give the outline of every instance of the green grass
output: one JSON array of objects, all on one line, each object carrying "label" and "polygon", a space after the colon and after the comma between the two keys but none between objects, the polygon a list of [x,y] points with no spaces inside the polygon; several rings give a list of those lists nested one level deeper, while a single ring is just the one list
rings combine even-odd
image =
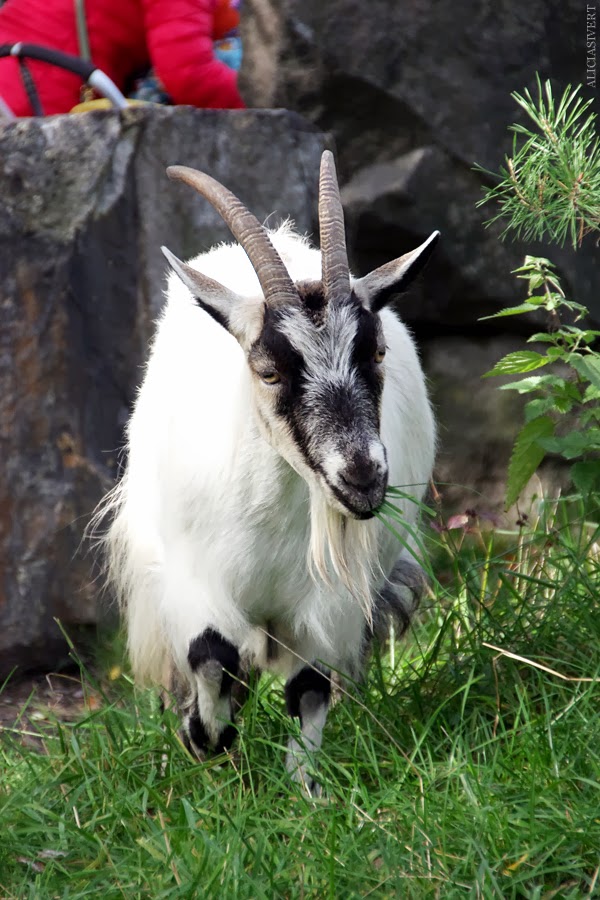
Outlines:
[{"label": "green grass", "polygon": [[[319,764],[325,797],[311,801],[289,782],[282,763],[289,728],[279,683],[264,678],[244,709],[235,753],[203,764],[192,762],[161,716],[152,695],[134,692],[125,674],[108,686],[106,703],[74,724],[56,723],[46,729],[42,748],[27,748],[14,732],[0,735],[0,898],[44,898],[320,898],[578,898],[600,895],[600,683],[600,665],[599,566],[592,527],[577,528],[554,513],[525,534],[487,536],[475,527],[441,534],[435,568],[444,574],[410,638],[372,661],[366,684],[332,708]],[[524,658],[516,659],[484,646],[485,642]]]}]

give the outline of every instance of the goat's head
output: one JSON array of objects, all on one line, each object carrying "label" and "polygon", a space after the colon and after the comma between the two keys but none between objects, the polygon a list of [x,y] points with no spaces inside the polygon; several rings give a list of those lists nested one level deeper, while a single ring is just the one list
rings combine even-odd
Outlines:
[{"label": "goat's head", "polygon": [[174,166],[167,170],[170,177],[190,184],[215,207],[247,254],[255,270],[265,298],[260,303],[237,294],[177,259],[164,247],[168,261],[202,307],[237,339],[244,351],[254,383],[254,396],[259,423],[267,440],[310,485],[324,492],[329,505],[344,515],[359,519],[370,518],[384,498],[388,476],[386,452],[380,437],[380,409],[385,370],[385,341],[379,313],[396,292],[404,290],[425,264],[439,235],[435,232],[415,250],[351,283],[346,250],[343,213],[332,154],[326,150],[322,156],[319,197],[322,267],[322,281],[294,283],[260,223],[237,198],[211,177],[186,167]]}]

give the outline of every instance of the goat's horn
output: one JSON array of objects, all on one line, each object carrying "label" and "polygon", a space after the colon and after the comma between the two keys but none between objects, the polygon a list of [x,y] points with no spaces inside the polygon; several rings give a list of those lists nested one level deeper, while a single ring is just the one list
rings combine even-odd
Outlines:
[{"label": "goat's horn", "polygon": [[206,174],[185,166],[171,166],[166,169],[169,178],[186,183],[199,192],[220,214],[234,236],[246,253],[255,271],[264,294],[267,305],[273,307],[298,301],[298,292],[283,263],[272,244],[265,230],[256,217],[250,213],[237,197],[217,181]]},{"label": "goat's horn", "polygon": [[324,294],[327,300],[338,299],[342,300],[349,296],[350,291],[349,268],[346,247],[343,210],[340,197],[333,154],[328,149],[322,153],[319,188],[319,217],[322,260],[322,277]]}]

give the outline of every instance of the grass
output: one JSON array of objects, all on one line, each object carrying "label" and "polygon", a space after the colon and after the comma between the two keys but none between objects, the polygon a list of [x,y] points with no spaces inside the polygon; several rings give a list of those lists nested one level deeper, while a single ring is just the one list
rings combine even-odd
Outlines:
[{"label": "grass", "polygon": [[41,747],[27,747],[14,731],[0,734],[0,897],[5,898],[233,898],[465,898],[576,898],[600,896],[600,619],[597,600],[600,577],[594,526],[574,526],[565,507],[552,507],[545,517],[510,534],[481,532],[474,517],[436,537],[434,567],[443,573],[422,619],[408,639],[373,659],[365,686],[332,708],[319,765],[325,798],[311,801],[287,781],[282,760],[291,725],[284,711],[280,684],[265,678],[244,707],[235,753],[201,764],[191,760],[160,713],[153,695],[134,691],[125,673],[114,682],[99,678],[106,702],[76,722],[46,726]]}]

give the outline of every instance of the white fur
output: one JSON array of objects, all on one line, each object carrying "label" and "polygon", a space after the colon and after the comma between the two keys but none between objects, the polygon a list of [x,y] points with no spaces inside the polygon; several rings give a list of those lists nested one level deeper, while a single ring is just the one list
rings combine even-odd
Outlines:
[{"label": "white fur", "polygon": [[[187,657],[190,640],[208,627],[215,628],[262,668],[273,668],[289,678],[307,662],[317,660],[355,676],[360,662],[365,613],[359,598],[374,591],[401,552],[397,541],[376,518],[363,522],[343,517],[330,506],[315,482],[309,483],[265,439],[255,416],[251,376],[239,343],[197,305],[174,273],[169,277],[167,306],[161,316],[144,379],[128,429],[129,456],[126,474],[106,504],[114,517],[107,539],[111,577],[127,619],[129,650],[137,679],[166,685],[172,665],[188,682],[191,678]],[[381,312],[386,346],[381,435],[387,452],[390,484],[403,486],[420,501],[430,477],[434,451],[434,426],[420,364],[410,333],[391,310]],[[261,307],[262,295],[254,270],[239,245],[222,245],[190,261],[190,265]],[[294,281],[320,281],[321,254],[286,225],[269,235]],[[325,348],[310,349],[292,314],[289,329],[316,367]],[[278,647],[276,662],[270,665],[266,653],[266,630],[271,630]],[[414,525],[418,515],[417,505],[408,501],[402,505],[407,522]],[[311,564],[322,577],[312,577]],[[345,353],[339,365],[349,365]]]}]

